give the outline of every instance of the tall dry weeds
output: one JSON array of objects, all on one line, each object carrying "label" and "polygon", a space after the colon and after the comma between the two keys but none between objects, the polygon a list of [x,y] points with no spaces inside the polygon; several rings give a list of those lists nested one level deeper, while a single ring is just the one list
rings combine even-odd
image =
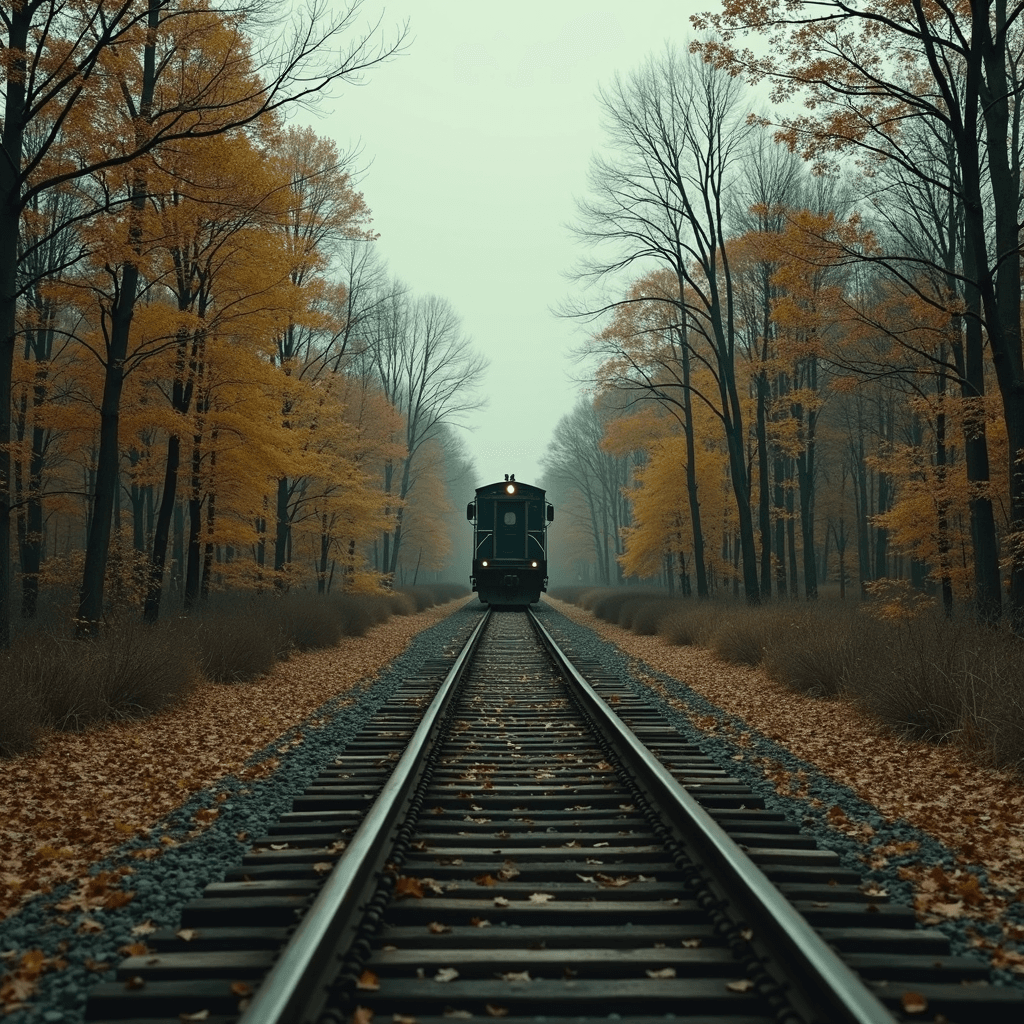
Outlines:
[{"label": "tall dry weeds", "polygon": [[175,704],[200,679],[237,684],[264,675],[291,652],[334,646],[344,636],[361,636],[373,625],[402,610],[413,610],[469,592],[463,585],[440,584],[411,588],[399,596],[387,594],[317,596],[307,592],[215,595],[188,616],[166,615],[158,624],[146,625],[134,609],[120,611],[107,621],[98,637],[86,641],[75,639],[70,616],[66,609],[43,623],[20,631],[12,648],[0,654],[0,756],[8,757],[31,749],[45,729],[80,730],[105,721],[142,717]]}]

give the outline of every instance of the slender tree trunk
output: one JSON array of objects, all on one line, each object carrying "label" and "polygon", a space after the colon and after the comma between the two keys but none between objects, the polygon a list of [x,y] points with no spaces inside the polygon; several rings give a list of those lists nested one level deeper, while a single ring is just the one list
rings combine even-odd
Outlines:
[{"label": "slender tree trunk", "polygon": [[[139,276],[136,264],[126,264],[122,271],[120,295],[112,310],[100,414],[100,439],[93,492],[92,515],[89,527],[82,581],[76,620],[78,637],[97,636],[102,618],[104,599],[104,580],[109,550],[115,493],[118,483],[119,443],[119,412],[124,379],[123,372]],[[133,191],[133,214],[140,214],[144,203],[145,187],[137,175]],[[132,227],[138,237],[139,229]]]},{"label": "slender tree trunk", "polygon": [[191,469],[188,506],[189,524],[183,604],[186,611],[192,610],[198,600],[201,582],[201,546],[202,512],[201,449],[201,436],[196,434],[193,438],[191,461]]},{"label": "slender tree trunk", "polygon": [[785,491],[787,543],[789,560],[790,596],[795,600],[799,599],[799,592],[797,562],[795,497],[796,491],[793,474],[794,466],[794,460],[787,456],[785,461],[786,486]]},{"label": "slender tree trunk", "polygon": [[0,648],[9,648],[11,635],[12,597],[11,583],[12,571],[11,547],[12,509],[12,459],[9,445],[12,434],[12,381],[17,329],[18,264],[20,249],[22,167],[26,113],[26,95],[28,39],[34,9],[27,3],[11,4],[5,15],[9,24],[7,53],[10,61],[5,78],[4,112],[0,140],[3,158],[0,162],[0,314]]},{"label": "slender tree trunk", "polygon": [[772,584],[772,542],[771,519],[771,497],[766,420],[767,420],[767,402],[770,392],[767,374],[761,369],[756,378],[756,439],[758,451],[759,509],[759,530],[761,545],[760,578],[760,593],[763,601],[770,600]]},{"label": "slender tree trunk", "polygon": [[969,487],[970,524],[973,550],[974,600],[978,615],[984,621],[997,621],[1002,614],[1002,596],[997,535],[990,486],[990,469],[985,411],[984,347],[985,343],[981,322],[981,303],[978,289],[970,282],[975,273],[974,257],[965,245],[964,254],[964,275],[967,280],[964,288],[965,310],[962,352],[957,344],[954,350],[955,360],[962,380],[961,393],[966,409],[964,420],[964,457]]},{"label": "slender tree trunk", "polygon": [[[288,545],[290,530],[290,504],[291,492],[289,486],[289,479],[285,477],[277,480],[277,493],[275,527],[274,556],[274,568],[276,573],[281,573],[284,569],[288,560]],[[278,586],[283,585],[283,580],[279,579]]]},{"label": "slender tree trunk", "polygon": [[156,522],[150,561],[144,610],[144,620],[153,624],[159,618],[166,554],[176,499],[177,477],[180,461],[180,438],[176,433],[168,437],[163,487]]},{"label": "slender tree trunk", "polygon": [[[132,178],[128,236],[129,251],[136,261],[123,263],[119,292],[111,312],[101,411],[100,442],[97,463],[92,520],[89,531],[77,617],[78,636],[93,636],[97,634],[103,609],[104,577],[108,555],[115,491],[118,485],[119,455],[119,412],[124,380],[124,369],[140,274],[137,260],[141,254],[142,222],[147,196],[147,182],[141,167],[136,165]],[[156,81],[155,53],[161,5],[157,0],[150,0],[147,21],[147,34],[143,52],[142,84],[137,122],[140,132],[146,130],[151,114]]]},{"label": "slender tree trunk", "polygon": [[[691,366],[691,355],[685,321],[681,328],[680,357],[683,381],[683,407],[687,465],[685,474],[693,543],[694,567],[698,599],[707,599],[709,595],[705,561],[704,545],[696,470],[695,444],[692,401],[690,386]],[[681,295],[683,290],[683,283],[680,279],[679,284]]]},{"label": "slender tree trunk", "polygon": [[[204,549],[202,580],[200,591],[200,601],[208,601],[211,585],[211,579],[215,548],[212,538],[214,534],[216,514],[215,515],[216,499],[215,493],[211,490],[207,496],[207,523],[206,527],[207,539]],[[211,452],[211,467],[214,458]]]}]

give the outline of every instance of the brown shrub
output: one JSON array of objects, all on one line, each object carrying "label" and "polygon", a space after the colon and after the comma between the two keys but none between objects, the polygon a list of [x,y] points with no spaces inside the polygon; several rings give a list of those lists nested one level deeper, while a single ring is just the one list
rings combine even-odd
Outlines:
[{"label": "brown shrub", "polygon": [[708,644],[716,626],[716,619],[721,609],[713,608],[709,602],[689,599],[679,601],[676,609],[662,619],[659,625],[659,632],[672,644],[682,646],[704,646]]},{"label": "brown shrub", "polygon": [[620,625],[626,626],[639,635],[656,635],[663,620],[676,612],[681,603],[679,599],[664,597],[649,597],[637,599],[624,606],[620,615]]},{"label": "brown shrub", "polygon": [[14,693],[30,694],[35,706],[28,719],[46,727],[74,731],[102,721],[143,717],[177,702],[199,676],[187,632],[178,621],[150,626],[127,618],[107,625],[98,638],[83,640],[41,631],[21,639],[8,655],[8,685]]},{"label": "brown shrub", "polygon": [[42,723],[38,699],[31,689],[21,669],[20,652],[12,649],[0,653],[0,706],[3,710],[0,714],[0,757],[10,757],[34,749],[42,729]]},{"label": "brown shrub", "polygon": [[547,594],[554,599],[579,606],[581,596],[586,592],[594,589],[590,586],[576,585],[551,588]]},{"label": "brown shrub", "polygon": [[243,682],[266,674],[287,651],[288,643],[282,624],[273,614],[272,598],[263,599],[250,597],[233,601],[223,598],[204,608],[198,617],[195,641],[198,664],[203,675],[214,682]]},{"label": "brown shrub", "polygon": [[775,606],[780,613],[776,619],[765,649],[762,665],[769,677],[795,691],[814,697],[829,697],[838,695],[846,690],[851,666],[858,646],[866,642],[869,633],[877,632],[872,621],[856,607],[832,602],[823,602],[819,605],[803,605]]},{"label": "brown shrub", "polygon": [[403,616],[415,614],[417,610],[415,600],[410,594],[399,591],[390,594],[389,601],[393,614]]}]

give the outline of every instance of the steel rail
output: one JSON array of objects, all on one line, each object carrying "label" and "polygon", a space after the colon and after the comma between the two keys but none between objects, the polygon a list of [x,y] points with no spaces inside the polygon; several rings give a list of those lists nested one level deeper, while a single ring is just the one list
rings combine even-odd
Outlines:
[{"label": "steel rail", "polygon": [[427,757],[438,738],[446,713],[490,616],[490,608],[484,613],[446,676],[390,776],[341,857],[239,1019],[238,1024],[310,1024],[321,1014],[327,1001],[327,989],[333,979],[332,967],[345,955],[353,941],[362,916],[361,911],[374,892],[393,844],[393,831],[407,814],[408,806],[422,778]]},{"label": "steel rail", "polygon": [[854,971],[850,969],[785,898],[740,846],[724,831],[621,720],[573,666],[532,610],[528,610],[530,621],[562,674],[571,682],[584,709],[611,744],[627,770],[661,813],[665,814],[677,835],[691,848],[754,933],[759,947],[771,951],[771,963],[765,966],[785,987],[787,998],[793,999],[799,1012],[810,1015],[808,1019],[833,1024],[893,1024],[894,1017]]}]

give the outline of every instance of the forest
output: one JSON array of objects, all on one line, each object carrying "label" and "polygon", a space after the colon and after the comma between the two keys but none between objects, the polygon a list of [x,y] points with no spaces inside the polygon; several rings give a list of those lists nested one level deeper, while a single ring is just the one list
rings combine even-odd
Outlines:
[{"label": "forest", "polygon": [[605,145],[594,157],[573,228],[581,254],[573,275],[578,286],[562,312],[587,324],[585,395],[559,422],[546,458],[546,484],[567,528],[553,573],[560,583],[603,585],[644,578],[682,596],[739,596],[750,604],[829,593],[852,600],[879,598],[1020,625],[1024,619],[1024,370],[1021,345],[1021,7],[996,4],[938,5],[752,4],[727,0],[718,13],[695,18],[693,42],[656,51],[643,65],[605,81],[599,96]]},{"label": "forest", "polygon": [[342,5],[317,3],[283,14],[270,3],[142,0],[26,1],[4,7],[2,162],[0,169],[0,435],[0,648],[41,624],[71,623],[79,638],[99,636],[117,616],[154,621],[199,609],[217,592],[350,594],[436,580],[462,524],[453,511],[474,481],[455,426],[481,404],[477,387],[487,363],[467,339],[456,309],[442,296],[422,294],[392,276],[378,253],[370,208],[361,190],[362,155],[287,118],[402,53],[408,28],[362,23],[361,0]]}]

